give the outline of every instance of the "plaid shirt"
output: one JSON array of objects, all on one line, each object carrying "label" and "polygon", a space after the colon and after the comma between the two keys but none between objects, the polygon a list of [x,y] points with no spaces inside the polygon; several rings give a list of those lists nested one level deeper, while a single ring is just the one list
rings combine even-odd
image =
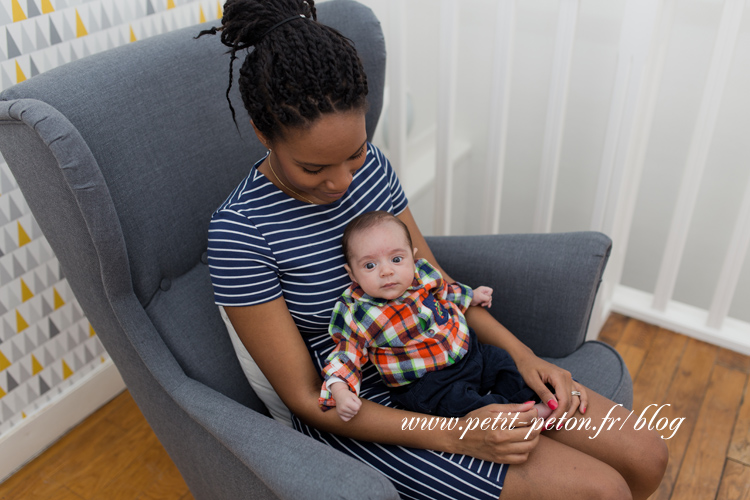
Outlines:
[{"label": "plaid shirt", "polygon": [[324,381],[319,402],[324,411],[336,405],[326,384],[331,377],[336,377],[346,382],[355,394],[359,394],[361,369],[368,359],[374,363],[386,385],[393,387],[409,384],[428,372],[451,365],[463,357],[469,346],[468,327],[463,313],[470,305],[473,295],[472,289],[459,283],[447,285],[439,272],[424,259],[416,261],[415,276],[411,286],[397,299],[391,301],[369,297],[355,282],[345,291],[335,305],[329,330],[337,345],[327,359],[328,365],[323,369]]}]

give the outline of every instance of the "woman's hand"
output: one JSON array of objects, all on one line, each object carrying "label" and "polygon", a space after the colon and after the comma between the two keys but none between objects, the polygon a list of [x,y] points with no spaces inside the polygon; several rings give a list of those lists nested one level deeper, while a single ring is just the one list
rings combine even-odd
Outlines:
[{"label": "woman's hand", "polygon": [[537,413],[532,401],[527,403],[502,405],[498,404],[489,405],[478,409],[466,415],[456,429],[460,431],[458,437],[460,445],[460,453],[474,457],[499,463],[510,464],[519,464],[525,462],[539,441],[539,435],[542,428],[541,423],[536,423]]},{"label": "woman's hand", "polygon": [[[557,421],[566,413],[569,418],[579,409],[581,413],[585,413],[588,398],[585,388],[573,380],[570,372],[544,360],[529,352],[520,359],[515,359],[519,371],[527,385],[534,390],[544,403],[554,412],[547,419],[553,418]],[[579,392],[580,396],[574,396],[573,391]],[[549,389],[548,385],[554,388],[554,393]]]}]

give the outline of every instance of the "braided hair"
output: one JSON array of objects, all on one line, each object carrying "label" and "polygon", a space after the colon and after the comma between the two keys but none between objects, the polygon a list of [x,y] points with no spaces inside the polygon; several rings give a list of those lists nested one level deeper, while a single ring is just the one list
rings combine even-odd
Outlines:
[{"label": "braided hair", "polygon": [[220,33],[221,42],[230,48],[229,85],[225,94],[236,125],[236,115],[229,96],[233,79],[233,66],[237,51],[250,48],[240,69],[239,88],[244,105],[258,131],[271,141],[282,135],[285,128],[303,128],[311,124],[324,113],[366,109],[367,79],[353,43],[336,30],[317,22],[317,16],[314,0],[226,0],[220,27],[201,32],[198,36]]}]

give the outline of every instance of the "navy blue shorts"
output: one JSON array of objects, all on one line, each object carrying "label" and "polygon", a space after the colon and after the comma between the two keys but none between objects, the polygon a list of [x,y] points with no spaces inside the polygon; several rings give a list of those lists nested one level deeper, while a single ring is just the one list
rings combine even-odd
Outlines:
[{"label": "navy blue shorts", "polygon": [[428,372],[418,380],[407,385],[392,389],[392,400],[401,406],[412,411],[447,417],[462,417],[474,410],[490,404],[524,403],[532,400],[539,403],[539,397],[524,381],[510,355],[504,350],[495,346],[481,344],[471,329],[469,351],[458,362],[439,370]]}]

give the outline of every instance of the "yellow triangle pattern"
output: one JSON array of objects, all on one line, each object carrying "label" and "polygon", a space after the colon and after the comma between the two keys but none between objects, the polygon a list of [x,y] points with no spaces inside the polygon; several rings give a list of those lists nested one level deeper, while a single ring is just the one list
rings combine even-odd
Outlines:
[{"label": "yellow triangle pattern", "polygon": [[217,19],[221,19],[223,16],[223,10],[220,1],[217,1]]},{"label": "yellow triangle pattern", "polygon": [[26,412],[22,412],[22,418],[25,419],[27,417],[25,413]]},{"label": "yellow triangle pattern", "polygon": [[32,376],[36,375],[41,372],[44,368],[34,355],[32,354],[31,358],[32,364]]},{"label": "yellow triangle pattern", "polygon": [[17,60],[16,62],[16,75],[17,83],[20,83],[26,80],[26,77]]},{"label": "yellow triangle pattern", "polygon": [[21,290],[22,302],[25,302],[30,299],[34,297],[33,293],[24,281],[25,280],[21,279]]},{"label": "yellow triangle pattern", "polygon": [[89,325],[89,329],[90,335],[89,333],[90,337],[92,337],[96,335],[96,334],[95,330],[94,330],[92,325]]},{"label": "yellow triangle pattern", "polygon": [[54,12],[54,8],[52,5],[50,0],[42,0],[41,6],[42,8],[42,13],[45,14]]},{"label": "yellow triangle pattern", "polygon": [[206,22],[206,18],[204,12],[202,8],[202,6],[200,6],[200,12],[199,21],[200,23],[204,23]]},{"label": "yellow triangle pattern", "polygon": [[0,389],[0,399],[2,399],[6,394],[6,393],[2,388],[1,386]]},{"label": "yellow triangle pattern", "polygon": [[[26,232],[22,226],[20,222],[18,222],[19,245],[19,247],[23,246],[31,242],[31,239]],[[18,65],[17,61],[16,64]]]},{"label": "yellow triangle pattern", "polygon": [[137,39],[136,37],[133,29],[131,25],[130,27],[130,42],[134,42],[138,40]]},{"label": "yellow triangle pattern", "polygon": [[29,327],[29,325],[23,317],[18,310],[16,310],[17,328],[17,333],[21,332]]},{"label": "yellow triangle pattern", "polygon": [[23,21],[27,19],[27,17],[20,5],[18,0],[12,0],[12,8],[13,22]]},{"label": "yellow triangle pattern", "polygon": [[167,9],[171,9],[175,8],[175,5],[174,0],[167,0]]},{"label": "yellow triangle pattern", "polygon": [[0,371],[2,371],[9,367],[11,364],[10,362],[4,354],[0,350]]},{"label": "yellow triangle pattern", "polygon": [[74,374],[73,370],[70,369],[70,368],[65,361],[66,360],[62,360],[63,380],[65,380]]},{"label": "yellow triangle pattern", "polygon": [[53,286],[54,300],[54,309],[56,310],[65,305],[65,302],[60,295],[57,290]]},{"label": "yellow triangle pattern", "polygon": [[88,35],[87,29],[83,23],[83,22],[77,9],[76,10],[76,37],[79,38]]}]

